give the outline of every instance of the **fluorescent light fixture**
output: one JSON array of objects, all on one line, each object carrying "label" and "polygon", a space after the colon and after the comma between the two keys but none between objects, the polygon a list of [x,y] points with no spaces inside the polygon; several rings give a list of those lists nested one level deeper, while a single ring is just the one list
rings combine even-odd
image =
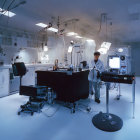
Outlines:
[{"label": "fluorescent light fixture", "polygon": [[48,51],[48,47],[46,46],[44,46],[44,51],[47,52]]},{"label": "fluorescent light fixture", "polygon": [[[36,25],[44,28],[48,26],[47,24],[41,23],[37,23]],[[58,32],[58,29],[51,27],[47,29],[47,30],[55,32]]]},{"label": "fluorescent light fixture", "polygon": [[86,41],[88,44],[96,46],[95,40],[89,39],[86,40]]},{"label": "fluorescent light fixture", "polygon": [[71,53],[73,49],[73,46],[69,46],[68,51],[68,53]]},{"label": "fluorescent light fixture", "polygon": [[95,40],[89,39],[85,40],[88,42],[93,42]]},{"label": "fluorescent light fixture", "polygon": [[97,51],[100,52],[102,54],[106,54],[107,52],[107,48],[101,48]]},{"label": "fluorescent light fixture", "polygon": [[82,37],[77,35],[76,38],[77,38],[81,39]]},{"label": "fluorescent light fixture", "polygon": [[47,24],[41,23],[37,23],[36,25],[44,28],[48,26]]},{"label": "fluorescent light fixture", "polygon": [[15,13],[5,10],[1,8],[0,9],[0,14],[10,17],[12,17],[16,15]]},{"label": "fluorescent light fixture", "polygon": [[109,58],[109,67],[115,69],[120,69],[120,58],[118,57],[111,57],[113,58]]},{"label": "fluorescent light fixture", "polygon": [[119,48],[118,51],[118,52],[122,53],[120,52],[123,52],[123,48]]},{"label": "fluorescent light fixture", "polygon": [[104,42],[101,44],[101,48],[106,48],[108,51],[110,49],[111,43],[109,42]]},{"label": "fluorescent light fixture", "polygon": [[54,32],[58,32],[58,29],[51,27],[52,28],[48,28],[48,30]]},{"label": "fluorescent light fixture", "polygon": [[74,32],[70,32],[66,34],[68,35],[66,36],[71,36],[78,35],[78,34]]}]

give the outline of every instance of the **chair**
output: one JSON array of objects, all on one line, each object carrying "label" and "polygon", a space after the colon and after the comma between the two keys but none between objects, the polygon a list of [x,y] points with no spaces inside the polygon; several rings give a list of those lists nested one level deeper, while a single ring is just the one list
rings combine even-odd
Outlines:
[{"label": "chair", "polygon": [[20,87],[21,85],[22,78],[27,72],[27,70],[24,63],[23,62],[20,62],[12,64],[12,67],[14,76],[20,76]]},{"label": "chair", "polygon": [[26,86],[22,85],[22,78],[27,72],[27,70],[25,64],[23,62],[20,62],[12,64],[13,72],[14,76],[20,76],[20,89],[19,93],[20,95],[29,96],[29,100],[25,105],[21,105],[21,109],[18,113],[19,116],[21,112],[26,112],[31,113],[32,116],[34,113],[35,112],[40,112],[42,108],[47,100],[47,95],[48,87],[46,86],[36,86],[38,85],[32,86]]}]

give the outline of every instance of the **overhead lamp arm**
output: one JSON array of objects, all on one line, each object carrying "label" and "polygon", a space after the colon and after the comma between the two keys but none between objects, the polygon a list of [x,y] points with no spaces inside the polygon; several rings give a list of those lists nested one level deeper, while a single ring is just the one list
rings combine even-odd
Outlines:
[{"label": "overhead lamp arm", "polygon": [[27,1],[26,0],[22,1],[11,8],[7,10],[11,10],[16,8],[20,6],[21,5],[26,4]]}]

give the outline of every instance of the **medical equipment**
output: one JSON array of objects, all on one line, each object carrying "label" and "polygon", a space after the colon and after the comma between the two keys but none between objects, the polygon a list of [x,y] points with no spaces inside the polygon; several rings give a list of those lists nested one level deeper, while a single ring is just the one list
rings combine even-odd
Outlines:
[{"label": "medical equipment", "polygon": [[128,74],[128,68],[127,57],[124,55],[109,55],[108,58],[108,69],[112,72],[116,72],[120,74]]},{"label": "medical equipment", "polygon": [[[42,107],[47,103],[52,104],[54,99],[55,98],[56,98],[54,94],[55,94],[52,89],[53,88],[51,88],[47,86],[37,86],[39,85],[31,86],[33,85],[26,86],[22,85],[22,77],[26,74],[27,70],[25,64],[22,62],[18,62],[20,63],[15,63],[12,65],[13,71],[14,76],[20,76],[20,89],[19,94],[22,95],[27,96],[29,97],[29,101],[25,104],[20,106],[20,111],[18,113],[19,116],[21,112],[27,113],[31,113],[32,116],[34,113],[35,112],[41,112]],[[57,65],[57,60],[56,63]]]}]

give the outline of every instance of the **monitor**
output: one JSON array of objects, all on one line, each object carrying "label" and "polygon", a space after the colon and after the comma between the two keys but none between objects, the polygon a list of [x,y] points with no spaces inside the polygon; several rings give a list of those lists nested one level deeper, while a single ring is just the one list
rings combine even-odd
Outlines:
[{"label": "monitor", "polygon": [[112,57],[114,56],[110,57],[109,58],[109,68],[114,69],[120,69],[120,57],[118,56],[119,57],[116,56]]}]

